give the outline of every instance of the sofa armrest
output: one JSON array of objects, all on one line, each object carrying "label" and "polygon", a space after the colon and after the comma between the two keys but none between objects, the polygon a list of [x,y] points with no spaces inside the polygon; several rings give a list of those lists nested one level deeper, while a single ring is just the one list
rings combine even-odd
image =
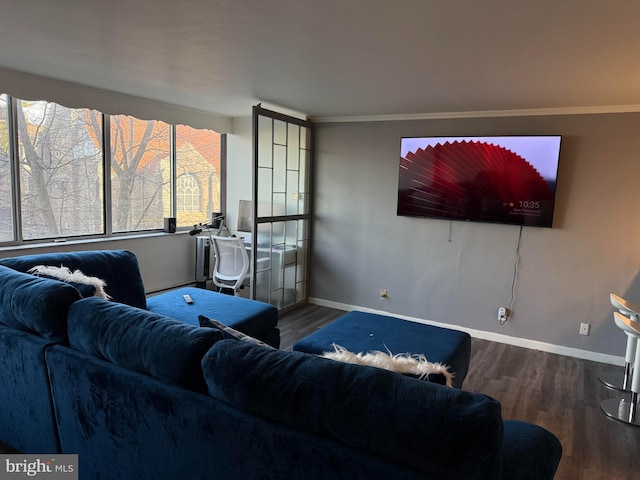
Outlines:
[{"label": "sofa armrest", "polygon": [[67,337],[67,316],[70,306],[81,298],[79,293],[74,287],[58,281],[41,278],[14,270],[0,265],[0,322],[18,330],[25,330],[54,342],[65,342]]},{"label": "sofa armrest", "polygon": [[502,448],[503,462],[502,480],[553,480],[562,455],[562,445],[555,435],[542,427],[522,421],[509,420],[504,422],[504,432]]}]

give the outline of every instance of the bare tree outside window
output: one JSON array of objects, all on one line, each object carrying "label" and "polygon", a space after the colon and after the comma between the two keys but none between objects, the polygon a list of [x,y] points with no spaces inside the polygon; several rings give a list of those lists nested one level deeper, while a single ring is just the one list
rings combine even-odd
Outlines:
[{"label": "bare tree outside window", "polygon": [[163,227],[163,218],[170,214],[170,203],[164,199],[169,197],[170,179],[170,125],[159,121],[146,121],[123,115],[111,116],[111,166],[113,231],[118,232],[157,229]]},{"label": "bare tree outside window", "polygon": [[52,103],[41,101],[30,102],[19,100],[16,105],[17,112],[22,224],[22,234],[24,239],[40,239],[103,233],[102,184],[102,152],[101,143],[96,143],[88,134],[85,109],[71,109]]}]

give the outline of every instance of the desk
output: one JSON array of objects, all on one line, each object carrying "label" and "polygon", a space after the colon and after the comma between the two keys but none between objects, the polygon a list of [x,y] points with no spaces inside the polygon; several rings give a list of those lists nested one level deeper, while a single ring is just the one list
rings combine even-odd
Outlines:
[{"label": "desk", "polygon": [[283,271],[288,268],[294,268],[297,263],[297,258],[298,248],[294,246],[283,246],[278,245],[270,247],[258,247],[258,253],[256,271],[258,273],[271,270],[271,290],[284,287]]},{"label": "desk", "polygon": [[257,282],[255,290],[256,299],[272,304],[280,308],[295,303],[296,299],[296,284],[299,248],[295,246],[276,245],[271,247],[258,247],[258,256],[256,264],[256,276]]},{"label": "desk", "polygon": [[[270,248],[258,246],[257,250],[258,254],[256,266],[256,273],[259,274],[265,272],[271,271],[271,290],[284,287],[283,271],[289,267],[294,268],[298,260],[298,247],[290,245],[275,245]],[[249,242],[244,244],[250,258],[252,257],[252,246]]]}]

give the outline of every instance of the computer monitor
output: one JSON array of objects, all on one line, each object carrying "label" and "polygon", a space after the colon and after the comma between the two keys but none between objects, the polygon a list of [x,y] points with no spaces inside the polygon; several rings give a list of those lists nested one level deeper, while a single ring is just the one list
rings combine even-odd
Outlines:
[{"label": "computer monitor", "polygon": [[252,202],[248,200],[239,200],[238,218],[237,227],[237,231],[240,232],[251,233],[253,224],[253,209]]},{"label": "computer monitor", "polygon": [[[237,235],[245,238],[245,242],[251,243],[253,231],[253,202],[248,200],[239,200],[237,231]],[[258,203],[259,211],[267,212],[271,212],[271,215],[276,217],[285,215],[285,208],[283,204],[272,204],[265,202]],[[284,222],[276,222],[272,228],[273,235],[279,240],[273,240],[277,243],[281,243],[284,232]],[[258,243],[264,242],[270,244],[269,238],[259,238],[264,236],[259,234]]]}]

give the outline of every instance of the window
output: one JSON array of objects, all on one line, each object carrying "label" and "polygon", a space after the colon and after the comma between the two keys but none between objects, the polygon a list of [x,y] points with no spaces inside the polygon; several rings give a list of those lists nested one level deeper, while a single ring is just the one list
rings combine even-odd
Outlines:
[{"label": "window", "polygon": [[176,176],[178,184],[177,193],[177,226],[188,226],[205,221],[211,218],[211,212],[222,212],[220,203],[221,195],[220,189],[221,135],[215,131],[196,129],[181,125],[176,127]]},{"label": "window", "polygon": [[111,116],[111,174],[112,196],[112,227],[114,232],[124,232],[163,228],[163,218],[171,216],[170,203],[170,125],[157,121],[144,121],[128,116]]},{"label": "window", "polygon": [[8,97],[4,94],[0,96],[0,242],[13,241],[13,226],[11,175],[10,150],[10,141],[8,111]]},{"label": "window", "polygon": [[[216,132],[171,125],[157,120],[142,120],[126,115],[107,116],[95,110],[68,108],[51,102],[18,100],[2,94],[0,98],[0,242],[53,239],[63,237],[101,235],[163,229],[163,217],[178,216],[178,226],[187,226],[207,220],[213,212],[220,211],[220,187],[221,135]],[[108,144],[103,146],[103,138],[109,139]]]},{"label": "window", "polygon": [[71,109],[52,103],[40,101],[30,102],[18,100],[16,104],[21,214],[22,221],[21,230],[24,239],[38,239],[97,234],[103,233],[102,185],[103,174],[101,136],[92,137],[88,120],[93,117],[101,131],[101,119],[92,112],[81,109]]}]

